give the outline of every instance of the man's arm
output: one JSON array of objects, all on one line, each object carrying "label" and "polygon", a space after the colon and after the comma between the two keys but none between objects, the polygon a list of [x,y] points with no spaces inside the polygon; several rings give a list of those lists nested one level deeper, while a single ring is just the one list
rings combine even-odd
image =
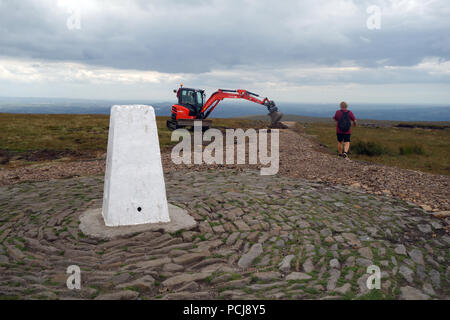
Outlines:
[{"label": "man's arm", "polygon": [[354,112],[351,112],[350,117],[352,121],[354,126],[356,127],[357,126],[357,122],[356,118],[353,113]]}]

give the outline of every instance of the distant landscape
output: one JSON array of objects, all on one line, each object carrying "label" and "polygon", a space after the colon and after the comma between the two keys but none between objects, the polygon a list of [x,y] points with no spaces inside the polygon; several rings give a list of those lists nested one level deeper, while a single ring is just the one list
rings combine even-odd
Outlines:
[{"label": "distant landscape", "polygon": [[[137,100],[117,101],[43,98],[0,98],[0,113],[37,114],[109,114],[111,106],[115,104],[141,104],[152,105],[155,109],[157,116],[169,116],[171,107],[176,101],[153,101]],[[428,105],[384,104],[350,103],[350,108],[359,119],[389,120],[398,121],[450,121],[450,105],[444,106]],[[316,117],[331,118],[337,108],[338,103],[334,104],[330,103],[298,103],[280,102],[276,104],[284,114]],[[266,108],[256,104],[240,101],[233,102],[223,102],[214,110],[213,117],[220,118],[229,118],[256,115],[265,115],[267,112]]]},{"label": "distant landscape", "polygon": [[[0,163],[9,166],[21,165],[36,161],[62,159],[96,158],[105,152],[110,108],[116,104],[144,104],[153,106],[157,116],[161,147],[170,145],[170,134],[165,125],[175,101],[158,102],[141,100],[118,101],[40,98],[0,98],[0,124],[3,129],[0,135]],[[450,106],[395,105],[379,104],[350,104],[350,109],[354,112],[361,126],[355,129],[351,152],[354,159],[379,163],[391,166],[419,170],[426,172],[450,175],[450,155],[448,147],[450,136]],[[301,130],[322,145],[324,151],[334,154],[336,150],[334,122],[330,120],[337,108],[337,104],[291,103],[282,102],[277,105],[284,114],[283,121],[294,121],[303,126]],[[266,107],[238,100],[230,102],[222,102],[210,117],[214,119],[214,127],[239,127],[243,128],[264,126],[268,120]]]},{"label": "distant landscape", "polygon": [[[14,167],[49,161],[74,161],[82,159],[98,159],[106,152],[109,124],[109,115],[88,115],[0,114],[0,167]],[[359,127],[353,129],[354,135],[352,139],[351,159],[373,162],[398,167],[439,174],[450,175],[450,122],[402,122],[375,120],[362,120]],[[335,128],[331,119],[287,115],[284,119],[298,122],[298,131],[306,134],[320,146],[319,151],[336,155],[336,145]],[[229,118],[225,119],[215,118],[212,125],[216,128],[268,128],[268,116],[255,116],[248,119]],[[170,118],[157,116],[157,123],[161,148],[171,148],[171,133],[166,127],[165,122]]]}]

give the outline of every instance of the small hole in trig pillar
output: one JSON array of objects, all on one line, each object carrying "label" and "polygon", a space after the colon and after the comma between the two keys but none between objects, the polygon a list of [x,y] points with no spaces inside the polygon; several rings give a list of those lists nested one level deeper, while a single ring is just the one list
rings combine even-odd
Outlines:
[{"label": "small hole in trig pillar", "polygon": [[142,210],[141,206],[140,208],[139,206],[137,209],[138,212],[141,212]]}]

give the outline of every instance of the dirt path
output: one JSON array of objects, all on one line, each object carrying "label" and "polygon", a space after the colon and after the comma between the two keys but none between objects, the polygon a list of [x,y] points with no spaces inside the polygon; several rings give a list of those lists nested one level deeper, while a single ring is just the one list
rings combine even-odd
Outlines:
[{"label": "dirt path", "polygon": [[304,135],[286,129],[281,135],[280,152],[280,174],[295,177],[300,177],[312,180],[328,182],[334,184],[351,185],[356,188],[361,188],[373,193],[391,195],[421,205],[427,211],[450,211],[450,176],[438,175],[359,161],[341,159],[336,156],[316,151],[319,146]]},{"label": "dirt path", "polygon": [[[371,193],[391,195],[420,205],[424,210],[432,212],[443,212],[444,215],[448,215],[450,210],[450,177],[391,167],[358,161],[340,159],[335,156],[322,152],[316,151],[321,147],[305,135],[297,132],[292,129],[280,130],[280,175],[292,177],[297,177],[334,184],[349,185],[358,189],[363,189]],[[80,176],[100,175],[104,173],[105,160],[93,160],[95,161],[63,162],[56,162],[12,169],[5,169],[0,171],[0,185],[8,185],[28,181],[42,181]],[[210,168],[226,167],[236,169],[259,168],[259,166],[240,165],[212,166],[201,165],[179,166],[173,164],[170,157],[170,149],[166,149],[162,155],[163,166],[166,172],[177,170],[181,167],[196,171],[200,171]]]}]

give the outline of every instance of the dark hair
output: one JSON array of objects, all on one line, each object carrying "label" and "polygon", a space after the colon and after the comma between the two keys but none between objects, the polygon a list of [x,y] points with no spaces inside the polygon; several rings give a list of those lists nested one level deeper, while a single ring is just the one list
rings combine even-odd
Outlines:
[{"label": "dark hair", "polygon": [[340,106],[342,109],[347,109],[348,108],[348,104],[346,102],[342,102],[341,101]]}]

